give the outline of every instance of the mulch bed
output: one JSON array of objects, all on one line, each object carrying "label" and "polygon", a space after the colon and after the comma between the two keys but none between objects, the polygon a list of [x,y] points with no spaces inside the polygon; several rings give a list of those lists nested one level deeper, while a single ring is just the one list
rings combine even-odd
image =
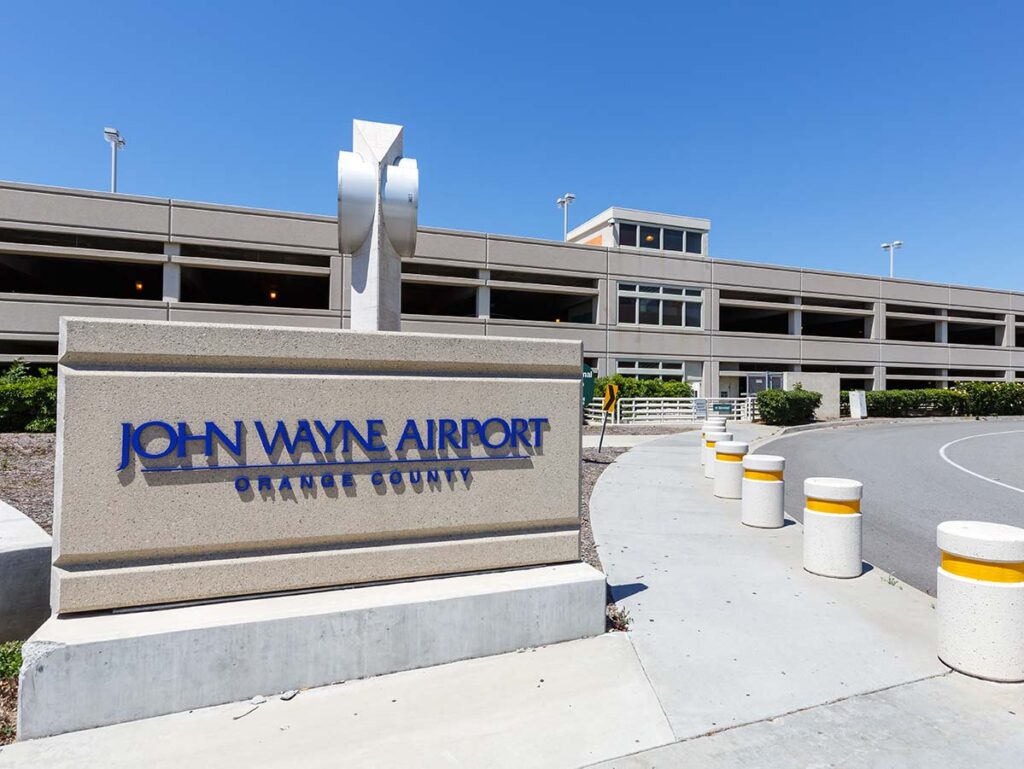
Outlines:
[{"label": "mulch bed", "polygon": [[37,523],[48,533],[52,533],[55,436],[51,434],[19,433],[0,433],[0,498],[28,516]]},{"label": "mulch bed", "polygon": [[0,679],[0,746],[14,742],[16,731],[17,709],[17,699],[18,681],[16,677],[9,679]]}]

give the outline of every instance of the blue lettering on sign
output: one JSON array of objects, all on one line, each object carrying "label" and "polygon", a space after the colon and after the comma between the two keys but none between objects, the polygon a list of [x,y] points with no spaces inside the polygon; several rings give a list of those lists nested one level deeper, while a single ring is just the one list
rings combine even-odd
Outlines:
[{"label": "blue lettering on sign", "polygon": [[[366,467],[372,486],[393,488],[400,494],[406,481],[417,491],[440,488],[442,477],[451,486],[458,476],[468,488],[471,483],[471,466],[476,463],[528,461],[543,448],[544,433],[550,426],[548,417],[490,417],[484,418],[407,419],[392,448],[388,446],[384,419],[367,419],[357,424],[347,419],[321,420],[254,420],[247,425],[243,420],[232,420],[229,426],[205,420],[200,428],[183,421],[148,420],[137,424],[125,421],[121,426],[120,473],[131,465],[135,456],[141,461],[143,473],[180,473],[236,471],[230,478],[239,495],[255,490],[264,496],[293,491],[296,486],[307,495],[316,493],[316,489],[355,488],[357,467]],[[266,457],[262,461],[249,459],[245,437],[251,433],[258,439],[257,451]],[[358,448],[364,457],[354,458],[351,453]],[[416,466],[407,472],[401,467],[407,464]],[[239,471],[264,471],[252,475]],[[408,456],[413,450],[420,456]]]}]

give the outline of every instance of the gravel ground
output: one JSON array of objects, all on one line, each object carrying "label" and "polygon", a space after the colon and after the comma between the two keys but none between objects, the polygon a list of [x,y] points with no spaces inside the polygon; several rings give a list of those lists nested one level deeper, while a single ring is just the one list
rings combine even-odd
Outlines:
[{"label": "gravel ground", "polygon": [[[700,423],[682,423],[678,424],[631,424],[607,425],[606,435],[666,435],[692,431],[700,429]],[[582,428],[584,435],[599,435],[601,431],[601,425],[587,425]]]},{"label": "gravel ground", "polygon": [[14,742],[16,731],[18,678],[0,679],[0,746]]},{"label": "gravel ground", "polygon": [[51,434],[17,433],[0,433],[0,498],[30,517],[48,533],[52,533],[55,435]]}]

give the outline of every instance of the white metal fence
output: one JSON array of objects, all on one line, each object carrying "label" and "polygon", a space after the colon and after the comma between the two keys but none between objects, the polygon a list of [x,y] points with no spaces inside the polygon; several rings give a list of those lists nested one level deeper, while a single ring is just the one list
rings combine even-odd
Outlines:
[{"label": "white metal fence", "polygon": [[[647,423],[652,424],[702,421],[706,415],[720,414],[739,421],[752,421],[757,418],[755,398],[721,398],[709,399],[687,398],[620,398],[614,413],[609,415],[609,424],[624,424]],[[585,419],[587,424],[600,424],[602,420],[601,398],[596,398],[585,408]],[[698,409],[702,405],[706,405],[706,410]]]}]

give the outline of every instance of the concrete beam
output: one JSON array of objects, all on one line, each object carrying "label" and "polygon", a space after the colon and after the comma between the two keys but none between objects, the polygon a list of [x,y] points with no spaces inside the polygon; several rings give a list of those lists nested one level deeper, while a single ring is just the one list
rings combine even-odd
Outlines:
[{"label": "concrete beam", "polygon": [[176,607],[153,611],[51,618],[26,642],[19,689],[18,738],[25,740],[271,694],[496,654],[603,634],[605,627],[605,576],[586,564],[578,563],[337,590]]}]

